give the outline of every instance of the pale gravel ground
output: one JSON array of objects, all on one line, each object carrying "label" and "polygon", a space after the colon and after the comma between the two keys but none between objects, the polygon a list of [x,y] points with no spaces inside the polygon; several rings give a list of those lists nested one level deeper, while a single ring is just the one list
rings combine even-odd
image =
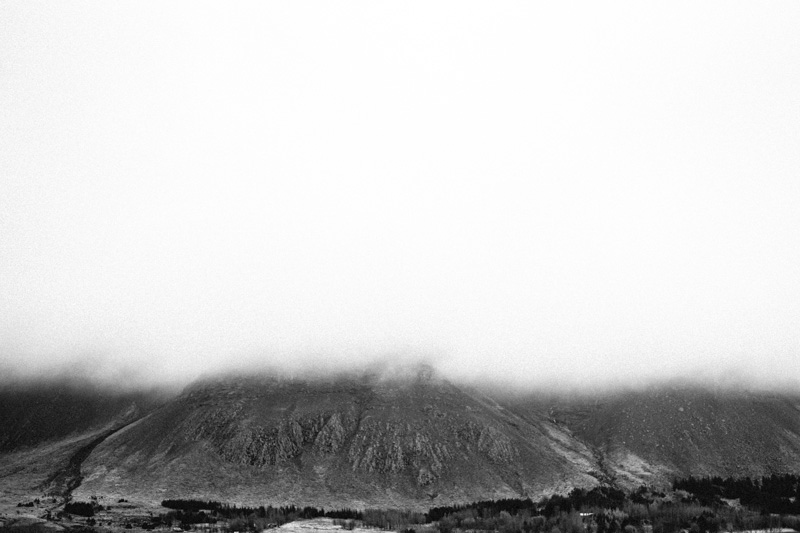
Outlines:
[{"label": "pale gravel ground", "polygon": [[739,533],[796,533],[794,529],[788,528],[775,528],[773,529],[749,530],[738,532]]},{"label": "pale gravel ground", "polygon": [[[281,533],[312,533],[316,531],[323,531],[327,532],[339,530],[342,530],[342,527],[333,523],[333,519],[329,518],[314,518],[316,519],[301,520],[288,523],[281,525],[277,530]],[[361,532],[374,533],[379,530],[372,528],[360,528],[358,527],[351,530],[356,533]]]},{"label": "pale gravel ground", "polygon": [[[302,533],[329,532],[342,530],[341,526],[334,524],[332,519],[328,518],[317,518],[313,519],[297,521],[285,524],[275,530],[279,533]],[[788,528],[776,528],[774,529],[750,530],[738,532],[736,533],[796,533],[794,529]],[[375,528],[368,528],[358,527],[352,530],[354,533],[375,533],[382,530]],[[266,530],[264,532],[269,532],[274,530]]]},{"label": "pale gravel ground", "polygon": [[[343,530],[341,526],[333,523],[333,519],[329,518],[314,518],[316,519],[301,520],[285,524],[274,530],[265,530],[261,533],[313,533],[318,532],[331,533],[335,531],[349,531]],[[354,533],[381,533],[383,529],[370,527],[356,527],[351,531]],[[433,531],[430,526],[412,526],[420,533]]]}]

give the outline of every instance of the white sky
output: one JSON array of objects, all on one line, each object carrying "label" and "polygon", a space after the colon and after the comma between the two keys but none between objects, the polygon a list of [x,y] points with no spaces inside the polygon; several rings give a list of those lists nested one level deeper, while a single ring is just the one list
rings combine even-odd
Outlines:
[{"label": "white sky", "polygon": [[368,2],[186,2],[3,2],[0,6],[0,372],[35,373],[78,359],[92,373],[181,380],[227,365],[266,363],[333,367],[379,357],[430,357],[450,375],[527,384],[633,382],[678,374],[764,382],[800,379],[800,2],[467,2]]}]

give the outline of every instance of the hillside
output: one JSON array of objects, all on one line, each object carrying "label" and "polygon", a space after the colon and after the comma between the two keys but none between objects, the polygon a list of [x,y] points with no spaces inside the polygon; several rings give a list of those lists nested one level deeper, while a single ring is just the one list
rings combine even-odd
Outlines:
[{"label": "hillside", "polygon": [[368,373],[319,379],[295,379],[261,376],[210,378],[196,382],[174,396],[144,392],[119,394],[89,387],[40,387],[4,390],[0,421],[0,500],[8,505],[46,495],[130,499],[150,506],[169,498],[190,498],[253,505],[312,505],[326,507],[402,507],[419,509],[485,499],[537,497],[605,484],[628,489],[644,484],[666,485],[676,477],[713,475],[754,477],[776,473],[800,473],[800,401],[797,396],[672,387],[574,398],[533,396],[502,399],[448,382],[423,368],[406,375],[384,376]]},{"label": "hillside", "polygon": [[170,397],[163,391],[115,391],[98,387],[88,382],[60,380],[9,384],[0,389],[0,509],[47,495],[61,497],[68,496],[71,490],[81,482],[81,464],[106,436],[149,413]]},{"label": "hillside", "polygon": [[665,483],[677,476],[760,476],[775,473],[800,473],[800,396],[726,390],[715,390],[687,387],[665,387],[652,390],[620,393],[578,399],[534,400],[511,402],[509,408],[519,413],[537,413],[547,416],[571,435],[596,451],[605,472],[615,484],[629,488],[644,483]]},{"label": "hillside", "polygon": [[518,416],[483,395],[466,391],[423,371],[413,377],[389,380],[373,376],[312,381],[281,380],[266,378],[234,378],[196,383],[173,402],[112,436],[98,446],[84,464],[85,479],[79,494],[100,493],[145,499],[186,497],[235,500],[246,503],[304,503],[326,506],[390,506],[415,507],[493,497],[535,497],[575,485],[594,486],[598,481],[587,473],[595,468],[590,450],[544,419]]},{"label": "hillside", "polygon": [[129,391],[119,392],[98,387],[88,382],[61,380],[29,383],[18,383],[0,387],[0,453],[15,451],[73,435],[136,419],[153,408],[165,399],[164,394],[157,391]]}]

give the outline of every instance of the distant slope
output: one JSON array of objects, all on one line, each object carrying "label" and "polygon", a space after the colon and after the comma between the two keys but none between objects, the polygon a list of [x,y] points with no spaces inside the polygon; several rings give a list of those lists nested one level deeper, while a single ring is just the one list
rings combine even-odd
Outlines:
[{"label": "distant slope", "polygon": [[754,476],[785,472],[800,473],[800,397],[785,395],[666,387],[647,391],[623,393],[586,399],[550,401],[546,406],[540,401],[518,402],[510,408],[518,412],[544,412],[572,435],[597,451],[602,458],[604,468],[618,485],[633,486],[643,483],[664,482],[677,476],[697,475]]},{"label": "distant slope", "polygon": [[6,453],[105,427],[116,422],[138,418],[163,400],[163,395],[153,391],[115,392],[99,388],[87,382],[63,381],[45,381],[21,384],[0,385],[0,453]]},{"label": "distant slope", "polygon": [[6,384],[0,388],[0,508],[47,495],[67,496],[71,490],[80,484],[82,463],[95,447],[108,435],[151,411],[163,402],[167,396],[161,391],[117,392],[99,388],[87,382],[74,381],[43,381],[21,384]]},{"label": "distant slope", "polygon": [[503,497],[538,497],[604,483],[630,489],[643,483],[660,484],[688,475],[755,476],[786,472],[800,474],[800,396],[762,394],[669,387],[572,399],[529,397],[502,400],[440,379],[424,368],[407,376],[388,379],[375,375],[343,376],[312,380],[265,377],[235,377],[202,380],[170,398],[150,393],[112,394],[99,389],[46,387],[2,391],[0,409],[0,500],[11,504],[45,494],[71,494],[80,501],[94,495],[156,503],[167,498],[211,499],[241,504],[309,504],[326,507],[400,507],[415,508]]},{"label": "distant slope", "polygon": [[388,380],[368,376],[326,381],[307,381],[243,378],[198,383],[169,405],[121,431],[98,446],[84,465],[86,476],[80,491],[150,499],[189,497],[253,503],[305,503],[326,506],[385,506],[416,507],[489,498],[538,496],[574,486],[594,486],[598,481],[587,473],[595,468],[590,450],[544,419],[522,418],[482,395],[463,390],[423,372],[413,378]]}]

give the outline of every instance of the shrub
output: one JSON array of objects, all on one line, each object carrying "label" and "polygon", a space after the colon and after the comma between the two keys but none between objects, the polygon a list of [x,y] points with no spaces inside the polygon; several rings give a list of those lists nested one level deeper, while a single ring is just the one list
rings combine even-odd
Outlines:
[{"label": "shrub", "polygon": [[86,517],[90,517],[94,516],[94,507],[91,503],[85,502],[70,502],[64,505],[64,512],[69,514],[81,516]]}]

